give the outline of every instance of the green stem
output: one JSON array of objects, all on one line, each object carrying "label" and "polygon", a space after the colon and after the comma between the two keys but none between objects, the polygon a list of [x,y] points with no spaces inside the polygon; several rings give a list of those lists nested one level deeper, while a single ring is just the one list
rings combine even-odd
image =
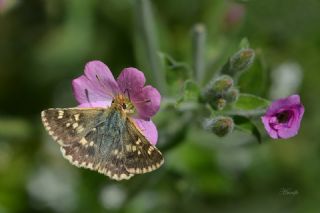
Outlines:
[{"label": "green stem", "polygon": [[199,83],[203,80],[205,68],[205,53],[206,33],[205,26],[202,24],[198,24],[194,26],[192,36],[192,45],[193,63],[194,79]]},{"label": "green stem", "polygon": [[136,15],[139,34],[145,46],[145,53],[144,53],[148,60],[148,66],[152,73],[152,83],[153,81],[162,94],[165,94],[166,90],[165,77],[163,70],[161,68],[161,64],[160,59],[157,52],[159,48],[158,45],[157,38],[154,25],[154,20],[151,7],[150,0],[135,0],[136,10]]}]

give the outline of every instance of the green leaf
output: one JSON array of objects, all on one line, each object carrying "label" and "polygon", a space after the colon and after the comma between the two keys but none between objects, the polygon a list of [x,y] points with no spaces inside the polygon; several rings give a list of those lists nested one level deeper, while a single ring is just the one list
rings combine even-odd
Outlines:
[{"label": "green leaf", "polygon": [[269,101],[260,97],[254,95],[248,94],[242,94],[244,93],[240,94],[238,99],[234,105],[234,107],[233,108],[237,110],[248,110],[263,109],[269,106]]},{"label": "green leaf", "polygon": [[247,38],[245,36],[240,42],[239,46],[241,50],[242,49],[246,49],[250,48],[250,44]]},{"label": "green leaf", "polygon": [[265,113],[266,109],[269,105],[270,104],[268,100],[262,98],[254,95],[248,94],[242,94],[244,93],[240,94],[238,99],[232,107],[233,108],[229,111],[225,112],[226,114],[231,115],[236,115],[248,117],[255,117],[263,115]]},{"label": "green leaf", "polygon": [[251,134],[256,138],[259,143],[261,143],[261,135],[256,125],[249,119],[243,116],[233,116],[233,119],[235,124],[235,128],[241,131]]}]

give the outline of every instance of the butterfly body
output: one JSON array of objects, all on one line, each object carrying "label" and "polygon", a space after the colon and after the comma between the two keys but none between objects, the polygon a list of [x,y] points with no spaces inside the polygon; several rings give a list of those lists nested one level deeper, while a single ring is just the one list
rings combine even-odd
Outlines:
[{"label": "butterfly body", "polygon": [[116,96],[110,107],[102,108],[61,108],[44,110],[42,113],[42,120],[45,127],[54,140],[60,145],[63,156],[67,159],[74,165],[97,171],[106,175],[115,180],[129,179],[136,174],[140,174],[152,171],[160,167],[164,162],[161,152],[149,142],[135,123],[129,116],[134,111],[127,99],[123,96]]}]

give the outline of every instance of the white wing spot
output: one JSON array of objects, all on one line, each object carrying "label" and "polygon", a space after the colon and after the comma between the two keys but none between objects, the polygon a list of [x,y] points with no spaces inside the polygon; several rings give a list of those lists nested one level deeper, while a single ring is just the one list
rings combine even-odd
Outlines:
[{"label": "white wing spot", "polygon": [[126,145],[126,149],[127,151],[131,151],[131,145]]},{"label": "white wing spot", "polygon": [[83,132],[84,128],[81,126],[80,125],[77,129],[78,134],[79,133]]},{"label": "white wing spot", "polygon": [[137,139],[136,143],[138,146],[141,142],[141,141],[139,137],[138,140]]},{"label": "white wing spot", "polygon": [[75,114],[74,117],[76,121],[78,121],[80,116],[80,114]]},{"label": "white wing spot", "polygon": [[72,127],[75,129],[79,126],[78,123],[74,123],[73,122]]},{"label": "white wing spot", "polygon": [[62,119],[64,114],[64,111],[60,110],[58,112],[58,119]]},{"label": "white wing spot", "polygon": [[80,143],[80,144],[85,145],[88,143],[86,139],[85,138],[81,138]]}]

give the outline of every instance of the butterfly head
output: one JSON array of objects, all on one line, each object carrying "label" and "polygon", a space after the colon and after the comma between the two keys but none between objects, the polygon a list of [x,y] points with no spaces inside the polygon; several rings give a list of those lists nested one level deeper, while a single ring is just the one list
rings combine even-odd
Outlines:
[{"label": "butterfly head", "polygon": [[128,97],[125,96],[121,94],[116,96],[115,96],[112,102],[111,106],[119,110],[123,111],[127,114],[133,114],[137,111],[136,110],[133,104]]}]

